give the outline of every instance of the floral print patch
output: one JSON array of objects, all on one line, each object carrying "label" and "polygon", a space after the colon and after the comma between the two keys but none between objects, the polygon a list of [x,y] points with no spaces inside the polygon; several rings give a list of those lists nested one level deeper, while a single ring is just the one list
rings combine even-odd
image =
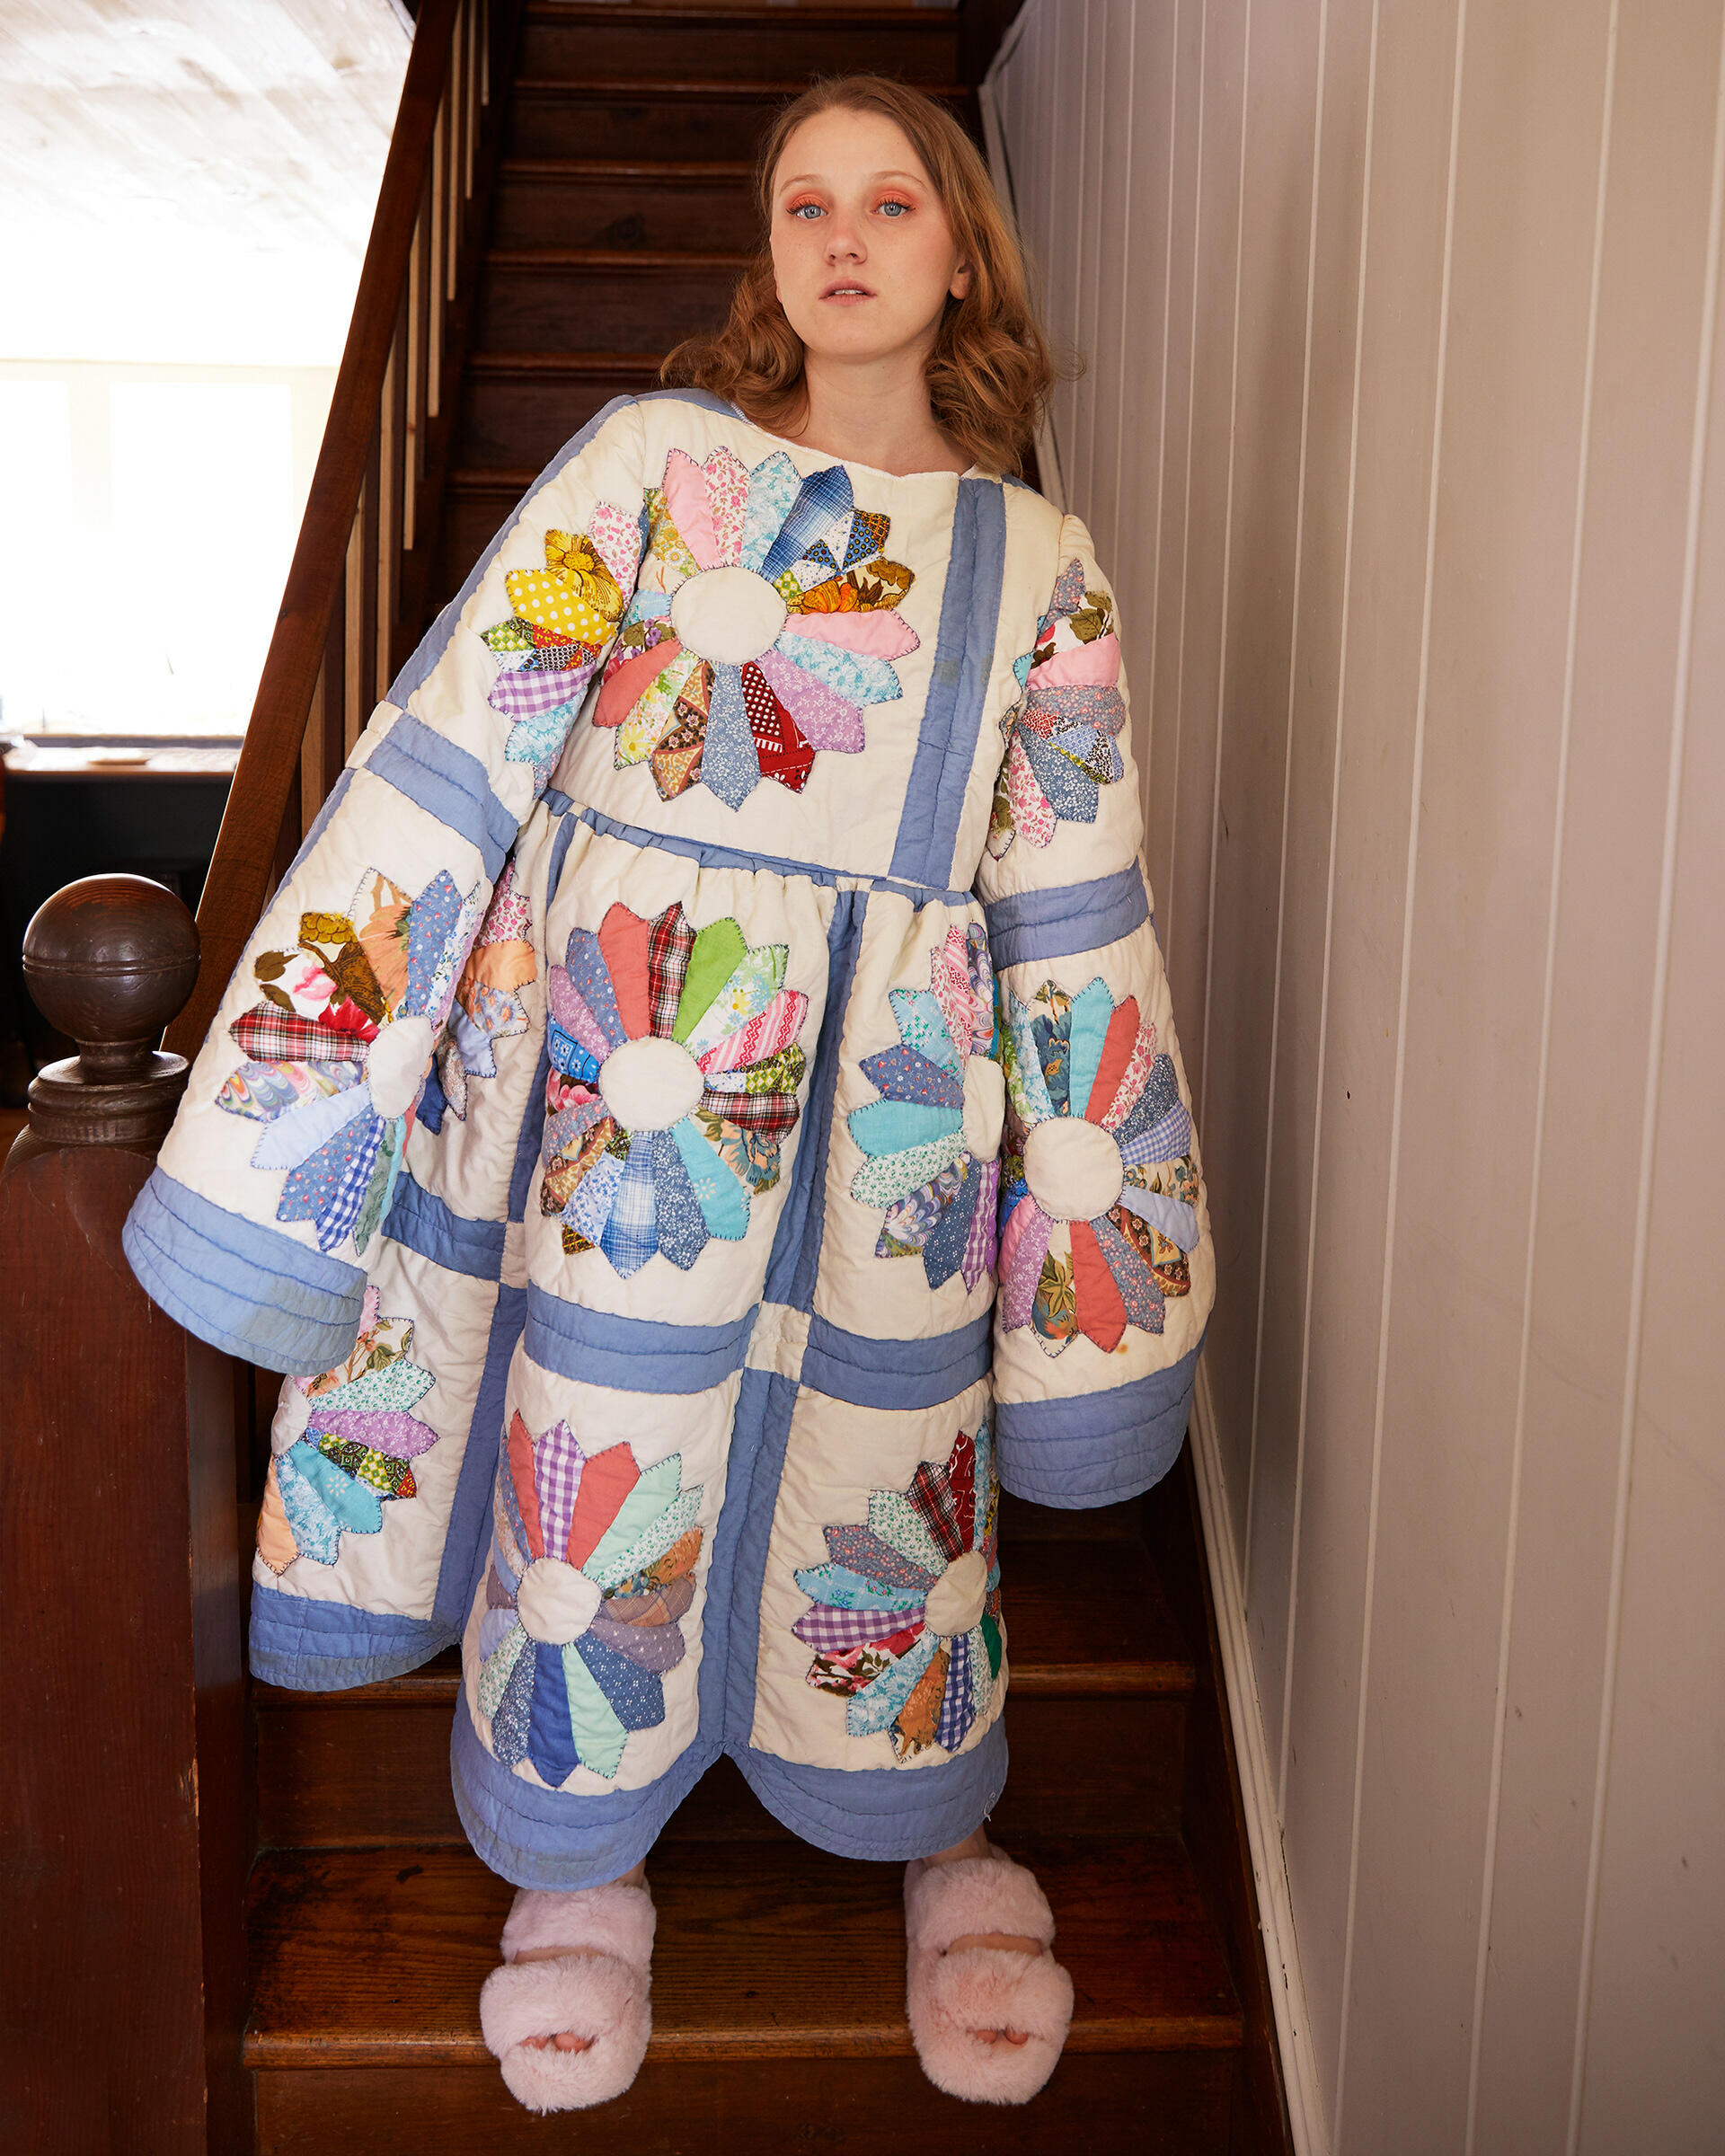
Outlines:
[{"label": "floral print patch", "polygon": [[380,1314],[379,1291],[374,1285],[365,1290],[360,1332],[344,1363],[314,1377],[291,1379],[278,1416],[276,1450],[269,1471],[257,1532],[258,1552],[271,1571],[279,1574],[302,1555],[327,1566],[336,1563],[344,1533],[376,1533],[383,1524],[383,1503],[416,1496],[412,1462],[437,1442],[437,1432],[411,1412],[436,1382],[430,1373],[411,1360],[412,1322]]},{"label": "floral print patch", "polygon": [[479,1634],[479,1705],[491,1724],[493,1755],[507,1768],[528,1762],[547,1785],[559,1788],[579,1765],[615,1780],[629,1735],[665,1721],[663,1675],[683,1661],[686,1647],[679,1624],[692,1604],[703,1531],[696,1524],[703,1486],[683,1487],[679,1454],[643,1469],[626,1442],[587,1454],[562,1420],[535,1437],[518,1411],[511,1418],[494,1489],[494,1534]]},{"label": "floral print patch", "polygon": [[902,694],[894,662],[918,649],[919,640],[897,611],[915,580],[908,568],[886,557],[889,519],[855,507],[849,475],[836,464],[802,477],[783,451],[748,469],[729,447],[715,448],[701,464],[678,448],[669,451],[661,484],[646,491],[647,560],[607,662],[593,724],[615,731],[615,767],[646,764],[663,800],[701,784],[734,809],[765,777],[801,793],[820,751],[855,754],[864,748],[864,709]]},{"label": "floral print patch", "polygon": [[544,568],[508,572],[504,585],[513,614],[481,632],[488,647],[504,663],[487,698],[491,707],[513,722],[504,750],[506,761],[531,764],[542,786],[562,744],[571,719],[613,637],[640,564],[641,539],[638,520],[609,504],[598,504],[583,535],[550,528],[544,535]]},{"label": "floral print patch", "polygon": [[504,867],[456,989],[446,1036],[436,1056],[438,1077],[447,1107],[458,1119],[464,1120],[469,1102],[469,1080],[496,1077],[495,1047],[498,1041],[526,1033],[530,1020],[520,991],[536,979],[530,906],[526,894],[518,888],[513,858]]},{"label": "floral print patch", "polygon": [[829,1561],[795,1571],[796,1583],[814,1605],[792,1629],[814,1652],[807,1683],[846,1701],[845,1727],[854,1737],[888,1733],[897,1762],[905,1762],[933,1745],[956,1753],[978,1718],[986,1714],[1004,1656],[996,1547],[998,1495],[991,1436],[986,1420],[973,1436],[960,1430],[943,1465],[924,1461],[906,1489],[872,1491],[866,1524],[828,1525],[823,1531]]},{"label": "floral print patch", "polygon": [[986,844],[992,857],[1002,858],[1020,835],[1032,846],[1046,847],[1060,822],[1089,824],[1097,820],[1101,787],[1119,781],[1125,767],[1117,739],[1127,714],[1118,685],[1121,657],[1108,592],[1085,587],[1084,564],[1075,557],[1062,571],[1031,650],[1015,663],[1022,696],[1004,720],[1008,745],[996,784]]},{"label": "floral print patch", "polygon": [[278,1221],[314,1223],[320,1249],[329,1252],[349,1239],[362,1254],[385,1215],[436,1042],[455,995],[456,957],[465,949],[480,905],[480,887],[464,896],[447,870],[440,870],[415,897],[371,869],[345,911],[304,911],[295,949],[262,952],[252,965],[263,1000],[235,1020],[229,1029],[245,1058],[216,1095],[219,1109],[266,1125],[250,1160],[252,1167],[288,1171],[275,1213]]},{"label": "floral print patch", "polygon": [[807,1062],[798,1040],[808,1008],[805,994],[785,987],[788,946],[749,947],[737,921],[726,917],[695,931],[677,903],[649,920],[619,903],[609,907],[597,932],[579,927],[570,934],[564,963],[550,974],[543,1215],[560,1219],[566,1253],[599,1250],[619,1274],[629,1277],[657,1251],[686,1271],[712,1238],[739,1241],[748,1232],[751,1196],[778,1182],[780,1147],[800,1116],[797,1091]]},{"label": "floral print patch", "polygon": [[850,1112],[847,1127],[868,1158],[849,1186],[854,1199],[886,1210],[875,1253],[880,1259],[920,1254],[931,1289],[960,1273],[968,1290],[991,1272],[995,1254],[996,1207],[1004,1097],[1000,1067],[993,1059],[996,1036],[993,976],[985,930],[976,923],[952,927],[931,953],[929,989],[894,988],[889,994],[900,1035],[899,1046],[862,1059],[861,1068],[881,1097]]},{"label": "floral print patch", "polygon": [[1128,1324],[1152,1334],[1164,1330],[1164,1298],[1190,1293],[1187,1254],[1199,1243],[1198,1183],[1190,1115],[1180,1097],[1175,1066],[1130,996],[1117,1005],[1100,976],[1073,996],[1048,980],[1027,1004],[1006,991],[1004,1037],[1010,1139],[1003,1167],[999,1312],[1007,1331],[1029,1325],[1044,1352],[1056,1356],[1080,1333],[1106,1353],[1118,1346]]}]

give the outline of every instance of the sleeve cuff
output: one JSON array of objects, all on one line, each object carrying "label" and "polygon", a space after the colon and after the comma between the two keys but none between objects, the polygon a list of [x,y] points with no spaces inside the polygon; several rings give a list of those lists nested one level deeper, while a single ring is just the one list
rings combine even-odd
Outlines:
[{"label": "sleeve cuff", "polygon": [[1073,1397],[1022,1402],[996,1401],[995,1415],[997,1471],[1002,1484],[1012,1495],[1061,1510],[1089,1508],[1121,1502],[1153,1488],[1175,1463],[1184,1437],[1200,1343],[1170,1368],[1110,1390]]},{"label": "sleeve cuff", "polygon": [[157,1168],[134,1204],[122,1234],[123,1249],[135,1274],[152,1300],[189,1330],[226,1352],[289,1375],[326,1371],[350,1351],[359,1331],[367,1277],[361,1269],[293,1241],[214,1203]]}]

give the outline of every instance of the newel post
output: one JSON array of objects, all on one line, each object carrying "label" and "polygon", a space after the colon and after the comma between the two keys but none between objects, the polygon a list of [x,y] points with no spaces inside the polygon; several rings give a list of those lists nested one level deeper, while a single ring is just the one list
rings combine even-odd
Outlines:
[{"label": "newel post", "polygon": [[25,978],[45,1017],[79,1043],[79,1056],[43,1071],[31,1087],[31,1124],[0,1170],[0,1603],[6,1622],[0,1675],[0,1871],[4,1876],[0,2143],[48,2152],[236,2151],[251,2146],[239,2046],[243,2009],[243,1885],[248,1866],[232,1365],[150,1303],[123,1258],[119,1232],[186,1083],[186,1063],[153,1047],[190,992],[199,963],[196,929],[180,900],[146,879],[107,875],[66,886],[39,911],[24,936]]}]

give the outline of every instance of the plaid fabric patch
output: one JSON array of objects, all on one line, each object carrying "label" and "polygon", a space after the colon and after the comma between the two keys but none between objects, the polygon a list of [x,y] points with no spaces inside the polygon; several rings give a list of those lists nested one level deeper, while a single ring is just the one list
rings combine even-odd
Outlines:
[{"label": "plaid fabric patch", "polygon": [[564,1422],[560,1421],[534,1444],[535,1479],[539,1500],[543,1536],[547,1556],[564,1556],[584,1456],[579,1445]]},{"label": "plaid fabric patch", "polygon": [[826,535],[828,529],[841,514],[848,520],[854,507],[849,474],[836,464],[807,475],[759,571],[770,582]]},{"label": "plaid fabric patch", "polygon": [[531,665],[524,668],[499,674],[487,700],[492,708],[517,720],[541,715],[579,700],[589,668],[585,665],[562,671],[546,671]]},{"label": "plaid fabric patch", "polygon": [[648,942],[648,955],[650,1032],[657,1038],[670,1038],[673,1035],[677,1008],[695,937],[678,903],[651,921]]},{"label": "plaid fabric patch", "polygon": [[381,1125],[374,1122],[367,1138],[358,1144],[346,1169],[332,1206],[320,1219],[317,1238],[320,1248],[327,1251],[335,1248],[349,1235],[362,1206],[383,1134]]},{"label": "plaid fabric patch", "polygon": [[960,1533],[958,1509],[951,1488],[944,1472],[927,1462],[920,1463],[907,1495],[949,1562],[961,1554],[966,1545]]},{"label": "plaid fabric patch", "polygon": [[232,1037],[248,1057],[261,1061],[303,1061],[331,1063],[355,1059],[368,1044],[361,1036],[317,1024],[262,1003],[242,1014],[229,1028]]},{"label": "plaid fabric patch", "polygon": [[800,1110],[794,1095],[773,1092],[756,1093],[721,1092],[710,1088],[703,1091],[700,1105],[707,1112],[722,1117],[744,1129],[772,1140],[780,1139],[795,1126]]},{"label": "plaid fabric patch", "polygon": [[950,1753],[958,1750],[976,1717],[971,1674],[971,1636],[966,1632],[950,1641],[950,1664],[935,1733],[937,1742]]},{"label": "plaid fabric patch", "polygon": [[600,1240],[601,1248],[616,1270],[626,1277],[645,1263],[657,1250],[656,1215],[652,1168],[653,1148],[645,1144],[635,1146],[624,1168]]},{"label": "plaid fabric patch", "polygon": [[[856,1647],[881,1642],[903,1628],[905,1613],[880,1610],[844,1610],[816,1604],[792,1626],[793,1634],[818,1653],[843,1654]],[[915,1627],[918,1632],[923,1629],[919,1619]]]}]

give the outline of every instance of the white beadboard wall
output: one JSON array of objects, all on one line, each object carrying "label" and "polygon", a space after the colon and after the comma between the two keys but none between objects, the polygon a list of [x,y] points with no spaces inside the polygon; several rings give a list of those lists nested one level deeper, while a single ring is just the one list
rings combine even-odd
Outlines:
[{"label": "white beadboard wall", "polygon": [[1717,358],[1725,119],[1720,0],[1028,0],[985,93],[994,143],[1057,334],[1090,362],[1054,407],[1048,487],[1087,520],[1116,584],[1146,791],[1151,868],[1211,1190],[1220,1277],[1196,1433],[1264,1869],[1284,1852],[1296,1970],[1285,2039],[1302,2140],[1350,2156],[1702,2156],[1725,2145],[1725,363]]}]

